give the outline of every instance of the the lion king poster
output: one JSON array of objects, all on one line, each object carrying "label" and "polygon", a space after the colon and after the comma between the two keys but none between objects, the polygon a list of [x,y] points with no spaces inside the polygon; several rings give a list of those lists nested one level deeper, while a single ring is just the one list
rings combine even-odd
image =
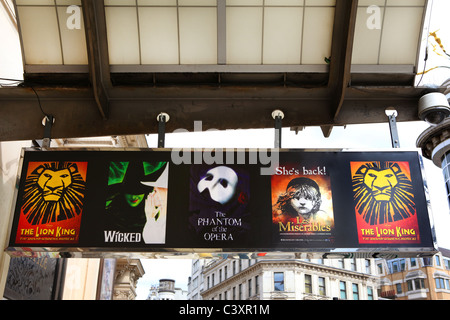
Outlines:
[{"label": "the lion king poster", "polygon": [[374,161],[372,162],[351,162],[352,187],[359,243],[364,244],[396,244],[419,243],[420,239],[419,228],[409,163],[404,162]]},{"label": "the lion king poster", "polygon": [[32,244],[47,243],[78,243],[83,208],[86,185],[87,162],[72,162],[59,161],[55,162],[30,162],[28,165],[22,199],[19,222],[15,242]]}]

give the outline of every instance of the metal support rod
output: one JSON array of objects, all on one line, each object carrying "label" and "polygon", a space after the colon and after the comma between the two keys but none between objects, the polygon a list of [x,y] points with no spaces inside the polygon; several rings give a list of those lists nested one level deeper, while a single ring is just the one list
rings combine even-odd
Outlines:
[{"label": "metal support rod", "polygon": [[165,146],[165,126],[166,122],[168,122],[170,117],[169,116],[167,113],[160,113],[157,118],[158,122],[158,148],[164,148]]},{"label": "metal support rod", "polygon": [[281,148],[281,142],[282,124],[282,120],[284,117],[284,113],[280,110],[276,110],[272,112],[272,116],[275,121],[275,140],[274,142],[275,148]]},{"label": "metal support rod", "polygon": [[389,123],[391,139],[392,147],[395,148],[400,148],[399,138],[396,121],[397,113],[395,110],[386,110],[386,113],[389,119]]},{"label": "metal support rod", "polygon": [[51,132],[54,121],[54,117],[51,115],[46,115],[43,120],[44,128],[44,136],[42,142],[42,148],[50,148],[51,140]]}]

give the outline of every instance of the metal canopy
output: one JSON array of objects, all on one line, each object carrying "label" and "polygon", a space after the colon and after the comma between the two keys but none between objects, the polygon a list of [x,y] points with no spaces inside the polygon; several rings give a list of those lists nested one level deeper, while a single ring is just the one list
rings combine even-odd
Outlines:
[{"label": "metal canopy", "polygon": [[157,116],[163,111],[171,117],[166,124],[167,133],[180,128],[192,131],[194,121],[202,121],[203,129],[273,128],[272,110],[278,109],[284,112],[283,127],[321,126],[326,137],[333,127],[350,124],[387,122],[385,108],[394,107],[398,112],[397,122],[418,120],[417,107],[419,98],[431,89],[414,86],[424,21],[428,5],[426,0],[377,0],[276,0],[163,0],[16,0],[15,4],[24,61],[24,82],[20,87],[0,88],[0,141],[41,139],[43,134],[42,120],[45,114],[53,116],[52,138],[61,138],[158,133]]}]

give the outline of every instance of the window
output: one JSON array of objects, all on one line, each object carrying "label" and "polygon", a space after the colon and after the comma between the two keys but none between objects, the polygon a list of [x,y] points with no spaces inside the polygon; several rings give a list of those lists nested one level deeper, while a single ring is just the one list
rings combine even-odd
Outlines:
[{"label": "window", "polygon": [[359,289],[358,284],[352,284],[353,300],[359,300]]},{"label": "window", "polygon": [[417,262],[416,258],[412,258],[410,259],[411,267],[416,267],[417,266]]},{"label": "window", "polygon": [[284,291],[284,273],[282,272],[275,272],[274,275],[274,291]]},{"label": "window", "polygon": [[377,270],[378,274],[383,274],[383,268],[382,263],[378,263],[380,264],[377,264]]},{"label": "window", "polygon": [[388,266],[390,273],[395,273],[400,272],[405,270],[406,266],[406,260],[405,259],[401,259],[399,260],[392,260],[388,262]]},{"label": "window", "polygon": [[450,270],[450,261],[449,259],[445,259],[444,257],[444,263],[445,269]]},{"label": "window", "polygon": [[445,289],[449,290],[450,288],[450,284],[449,279],[443,278],[437,277],[439,278],[435,278],[436,288],[437,289]]},{"label": "window", "polygon": [[251,297],[252,295],[252,279],[249,279],[248,282],[248,297]]},{"label": "window", "polygon": [[319,291],[319,295],[325,296],[326,295],[325,278],[321,277],[318,278]]},{"label": "window", "polygon": [[239,284],[238,289],[238,294],[239,300],[242,300],[242,284]]},{"label": "window", "polygon": [[400,270],[403,271],[406,269],[406,261],[405,259],[401,259],[400,262]]},{"label": "window", "polygon": [[402,292],[402,287],[401,283],[398,283],[394,286],[396,286],[396,290],[397,294],[401,294]]},{"label": "window", "polygon": [[423,265],[426,266],[432,266],[432,262],[431,258],[427,257],[422,258],[423,260]]},{"label": "window", "polygon": [[370,274],[371,272],[371,261],[368,259],[365,260],[365,265],[366,273]]},{"label": "window", "polygon": [[228,275],[228,269],[226,265],[224,268],[224,279],[227,279]]},{"label": "window", "polygon": [[310,275],[305,275],[305,293],[312,293],[312,276]]},{"label": "window", "polygon": [[443,278],[437,278],[435,279],[436,289],[445,289],[445,283]]},{"label": "window", "polygon": [[356,271],[356,260],[354,257],[351,261],[351,269],[352,271]]},{"label": "window", "polygon": [[368,300],[374,300],[373,292],[373,288],[369,286],[367,288],[368,296]]},{"label": "window", "polygon": [[435,258],[436,266],[441,266],[440,258],[439,255],[435,255]]},{"label": "window", "polygon": [[418,290],[423,289],[425,289],[425,283],[423,278],[415,278],[417,279],[407,280],[407,283],[408,291]]},{"label": "window", "polygon": [[344,281],[340,281],[340,299],[345,300],[347,299],[346,287],[346,283]]},{"label": "window", "polygon": [[255,294],[259,294],[259,277],[257,276],[255,276]]},{"label": "window", "polygon": [[232,290],[232,299],[235,300],[236,300],[236,287],[233,287]]}]

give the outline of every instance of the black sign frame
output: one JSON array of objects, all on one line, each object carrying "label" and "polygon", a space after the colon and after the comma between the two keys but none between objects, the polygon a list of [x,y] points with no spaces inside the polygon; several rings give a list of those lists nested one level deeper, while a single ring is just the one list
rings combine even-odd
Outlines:
[{"label": "black sign frame", "polygon": [[[429,256],[437,253],[423,174],[422,158],[416,151],[379,151],[307,150],[285,149],[257,150],[123,149],[109,148],[105,149],[51,149],[47,151],[24,149],[22,155],[22,163],[9,245],[6,251],[13,256],[114,257],[122,256],[146,258],[156,258],[166,256],[200,256],[295,257],[396,257]],[[106,186],[112,163],[127,163],[148,162],[150,167],[157,163],[167,163],[168,170],[165,231],[163,242],[144,243],[142,237],[135,232],[105,227],[106,220],[104,214],[109,191]],[[31,175],[31,166],[41,174],[46,168],[36,169],[42,164],[51,162],[64,163],[62,167],[54,167],[53,171],[64,170],[71,172],[70,164],[76,164],[77,174],[84,170],[82,178],[84,182],[81,219],[78,230],[55,229],[59,222],[50,223],[54,231],[39,229],[40,222],[27,229],[23,227],[26,181]],[[373,227],[364,229],[358,225],[358,213],[355,209],[355,182],[356,170],[389,173],[398,172],[402,174],[406,171],[416,217],[415,224],[401,229],[390,226],[391,231]],[[321,177],[321,190],[329,188],[333,225],[328,230],[319,224],[308,226],[298,219],[294,222],[277,222],[273,209],[277,198],[273,191],[277,178],[298,177]],[[192,205],[203,199],[193,199],[194,186],[199,186],[199,177],[203,177],[205,188],[211,192],[213,186],[205,178],[205,174],[218,166],[232,168],[239,178],[246,177],[246,184],[240,186],[240,196],[234,198],[242,209],[235,215],[215,209],[211,202],[205,205],[206,210]],[[216,173],[227,176],[227,171]],[[358,234],[358,230],[364,230],[365,234]],[[408,237],[403,232],[413,232]],[[401,184],[399,176],[395,183]],[[42,241],[45,235],[48,242]]]}]

